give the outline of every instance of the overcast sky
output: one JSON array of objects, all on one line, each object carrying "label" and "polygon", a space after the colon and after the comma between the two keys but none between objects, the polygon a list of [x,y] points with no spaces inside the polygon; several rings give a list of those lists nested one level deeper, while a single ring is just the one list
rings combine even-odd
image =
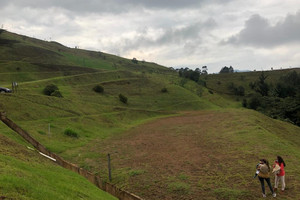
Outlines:
[{"label": "overcast sky", "polygon": [[158,63],[168,67],[189,67],[194,69],[206,65],[209,73],[219,72],[222,67],[231,65],[234,69],[245,70],[264,70],[294,67],[300,67],[300,0],[153,0],[0,0],[0,25],[9,31],[45,40],[53,40],[70,47],[80,46],[80,48],[105,52],[128,58],[135,57],[139,60],[144,60]]}]

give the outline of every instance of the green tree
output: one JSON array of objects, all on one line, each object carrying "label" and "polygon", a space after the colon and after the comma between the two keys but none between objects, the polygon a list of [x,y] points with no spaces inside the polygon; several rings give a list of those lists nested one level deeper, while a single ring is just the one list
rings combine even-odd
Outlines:
[{"label": "green tree", "polygon": [[256,88],[255,86],[255,91],[259,93],[263,96],[268,96],[268,93],[270,89],[269,90],[269,85],[267,84],[265,80],[266,80],[268,76],[265,75],[263,71],[261,74],[262,75],[260,75],[258,80],[255,84]]}]

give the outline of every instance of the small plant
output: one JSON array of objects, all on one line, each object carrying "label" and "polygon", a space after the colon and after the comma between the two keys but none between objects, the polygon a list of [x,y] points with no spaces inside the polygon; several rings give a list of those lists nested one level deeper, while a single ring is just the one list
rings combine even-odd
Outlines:
[{"label": "small plant", "polygon": [[163,93],[167,93],[168,91],[166,87],[165,87],[161,89],[162,94]]},{"label": "small plant", "polygon": [[77,138],[80,136],[77,134],[78,133],[73,130],[69,128],[65,130],[64,133],[65,135],[71,137]]},{"label": "small plant", "polygon": [[61,98],[63,97],[60,91],[58,90],[54,90],[56,91],[52,92],[50,96],[53,96]]},{"label": "small plant", "polygon": [[189,178],[186,174],[182,173],[180,174],[179,174],[177,178],[183,181],[190,179]]},{"label": "small plant", "polygon": [[172,192],[183,195],[186,194],[188,194],[190,191],[190,185],[187,184],[182,182],[172,182],[174,183],[170,183],[168,186],[169,191]]},{"label": "small plant", "polygon": [[132,170],[130,171],[129,172],[129,176],[133,177],[134,176],[140,175],[145,173],[145,171],[143,170]]},{"label": "small plant", "polygon": [[46,135],[46,132],[42,131],[38,131],[38,133],[42,135]]},{"label": "small plant", "polygon": [[122,94],[119,94],[119,100],[124,103],[127,104],[128,98]]},{"label": "small plant", "polygon": [[104,87],[100,85],[96,85],[93,89],[95,92],[99,93],[103,93],[104,91]]}]

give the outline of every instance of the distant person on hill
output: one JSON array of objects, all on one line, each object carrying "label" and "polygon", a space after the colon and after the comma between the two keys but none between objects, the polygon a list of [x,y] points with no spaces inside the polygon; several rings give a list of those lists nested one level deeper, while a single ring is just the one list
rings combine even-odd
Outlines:
[{"label": "distant person on hill", "polygon": [[284,168],[286,165],[284,161],[281,156],[277,156],[277,160],[276,158],[274,165],[273,166],[273,171],[275,174],[275,184],[274,191],[276,191],[278,187],[279,181],[281,182],[281,190],[284,191],[285,189],[285,172]]},{"label": "distant person on hill", "polygon": [[258,177],[261,184],[262,191],[263,197],[266,197],[264,182],[265,179],[269,187],[271,192],[272,192],[273,197],[276,197],[276,193],[273,191],[270,180],[270,169],[269,162],[265,159],[260,159],[260,162],[258,166],[257,165],[257,170],[259,170]]}]

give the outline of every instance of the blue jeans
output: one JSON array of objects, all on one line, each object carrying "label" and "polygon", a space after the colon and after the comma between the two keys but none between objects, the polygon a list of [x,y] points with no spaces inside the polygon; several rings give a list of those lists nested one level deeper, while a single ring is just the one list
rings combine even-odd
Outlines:
[{"label": "blue jeans", "polygon": [[265,194],[265,190],[264,181],[265,179],[269,187],[271,192],[272,192],[273,195],[274,191],[273,193],[273,189],[271,185],[270,178],[266,178],[258,177],[261,184],[261,186],[263,194]]}]

